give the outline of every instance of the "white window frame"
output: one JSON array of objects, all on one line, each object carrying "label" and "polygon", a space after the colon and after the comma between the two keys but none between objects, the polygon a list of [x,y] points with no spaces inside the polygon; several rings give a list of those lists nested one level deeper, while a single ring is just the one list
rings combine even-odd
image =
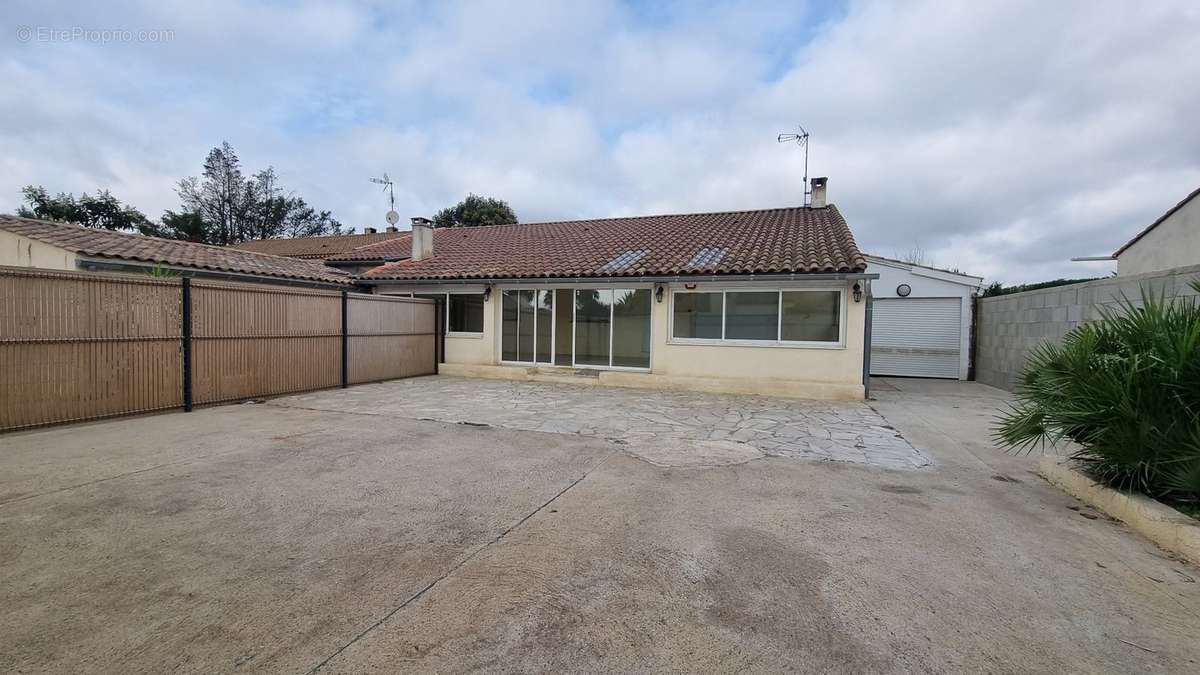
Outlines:
[{"label": "white window frame", "polygon": [[[615,284],[576,284],[560,286],[533,287],[521,285],[496,287],[495,296],[499,298],[496,337],[496,354],[501,365],[532,367],[555,366],[582,369],[640,372],[644,373],[652,371],[654,354],[654,285],[645,283]],[[651,364],[647,367],[617,366],[612,365],[613,355],[612,350],[615,304],[610,305],[609,346],[608,365],[584,364],[576,363],[575,335],[577,306],[576,297],[578,291],[590,289],[611,290],[647,290],[650,294],[651,307],[650,326]],[[536,361],[537,347],[537,331],[535,325],[534,336],[534,361],[512,361],[503,358],[503,292],[520,290],[544,290],[549,292],[551,297],[551,335],[550,362]],[[557,363],[557,290],[571,290],[571,363]]]},{"label": "white window frame", "polygon": [[[523,286],[511,286],[496,289],[496,294],[499,298],[496,337],[496,350],[500,364],[530,367],[551,366],[556,365],[556,353],[554,348],[556,343],[557,296],[555,287],[546,288]],[[533,361],[519,361],[507,360],[503,358],[503,296],[505,292],[516,292],[522,290],[534,292],[533,313],[535,320],[534,329],[532,333],[533,341]],[[537,292],[542,291],[548,292],[551,300],[550,311],[551,316],[550,355],[550,361],[537,361],[538,339],[536,316],[538,312]],[[520,313],[518,308],[517,328],[518,342],[520,333]]]},{"label": "white window frame", "polygon": [[[845,349],[848,309],[846,301],[847,289],[843,285],[792,287],[783,286],[765,287],[760,286],[746,287],[724,285],[720,286],[693,289],[674,287],[670,289],[670,299],[668,309],[668,344],[687,345],[767,347],[778,348],[827,349]],[[782,340],[782,296],[783,292],[839,292],[839,340],[830,342]],[[739,339],[726,339],[726,331],[728,300],[726,296],[730,292],[773,292],[777,294],[777,323],[776,340]],[[697,294],[701,293],[722,294],[721,338],[684,338],[674,336],[675,298],[677,294]]]},{"label": "white window frame", "polygon": [[[451,331],[449,321],[449,295],[485,295],[483,290],[453,290],[449,291],[439,290],[417,290],[412,292],[392,293],[387,295],[403,297],[415,297],[419,295],[439,295],[443,296],[442,304],[444,317],[443,334],[449,338],[483,339],[485,332]],[[485,300],[483,311],[484,324],[486,325],[487,302]]]}]

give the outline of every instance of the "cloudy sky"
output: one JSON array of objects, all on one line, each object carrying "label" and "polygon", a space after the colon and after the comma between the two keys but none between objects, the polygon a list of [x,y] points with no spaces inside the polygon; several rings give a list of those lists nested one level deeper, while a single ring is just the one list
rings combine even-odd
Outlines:
[{"label": "cloudy sky", "polygon": [[[934,263],[1007,282],[1108,273],[1113,265],[1069,263],[1070,256],[1108,254],[1200,183],[1200,2],[980,2],[606,2],[253,2],[249,0],[90,3],[6,0],[0,7],[0,213],[16,210],[25,183],[75,193],[105,188],[154,217],[179,204],[173,189],[179,177],[197,174],[207,149],[228,139],[251,170],[273,164],[288,187],[351,226],[381,225],[387,199],[366,178],[387,171],[395,179],[400,215],[427,215],[471,192],[506,198],[523,221],[785,206],[801,203],[802,153],[775,140],[801,122],[812,134],[810,175],[829,175],[829,191],[866,250],[888,256],[920,248]],[[85,31],[130,30],[129,42]]]}]

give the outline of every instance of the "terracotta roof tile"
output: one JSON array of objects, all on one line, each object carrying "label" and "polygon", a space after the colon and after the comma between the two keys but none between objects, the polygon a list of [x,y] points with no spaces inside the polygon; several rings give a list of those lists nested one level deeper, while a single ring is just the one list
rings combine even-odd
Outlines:
[{"label": "terracotta roof tile", "polygon": [[353,282],[349,276],[319,262],[302,260],[197,243],[82,227],[78,225],[33,219],[0,214],[0,229],[28,238],[68,250],[80,255],[128,260],[217,271],[344,284]]},{"label": "terracotta roof tile", "polygon": [[395,232],[377,232],[360,234],[311,237],[281,238],[247,241],[229,246],[235,249],[302,259],[322,259],[352,251],[356,249],[399,237],[403,233]]},{"label": "terracotta roof tile", "polygon": [[434,230],[434,256],[420,261],[411,261],[411,234],[329,258],[330,262],[347,261],[391,261],[364,274],[367,279],[527,278],[766,273],[839,273],[862,272],[867,264],[840,212],[833,205],[823,208],[798,207],[751,211],[669,215],[442,229]]}]

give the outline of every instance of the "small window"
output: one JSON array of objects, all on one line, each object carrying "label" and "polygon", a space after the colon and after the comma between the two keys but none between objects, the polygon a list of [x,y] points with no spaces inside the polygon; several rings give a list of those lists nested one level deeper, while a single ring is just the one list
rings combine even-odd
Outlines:
[{"label": "small window", "polygon": [[719,292],[711,293],[681,293],[673,294],[674,307],[673,328],[673,337],[680,338],[721,339],[722,333],[723,294]]},{"label": "small window", "polygon": [[448,332],[477,333],[483,333],[484,309],[484,299],[482,294],[464,293],[453,293],[448,296]]},{"label": "small window", "polygon": [[737,292],[729,291],[726,295],[725,340],[777,340],[779,325],[778,317],[779,305],[779,292]]},{"label": "small window", "polygon": [[782,308],[781,337],[782,341],[840,342],[840,291],[821,291],[789,292],[785,291],[782,295]]}]

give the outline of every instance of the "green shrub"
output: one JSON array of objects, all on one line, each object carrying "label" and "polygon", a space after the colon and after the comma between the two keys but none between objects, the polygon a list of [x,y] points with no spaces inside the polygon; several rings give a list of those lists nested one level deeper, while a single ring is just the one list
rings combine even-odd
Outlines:
[{"label": "green shrub", "polygon": [[[1126,299],[1115,310],[1103,311],[1101,320],[1083,325],[1070,332],[1060,345],[1044,344],[1032,353],[1016,387],[1016,403],[999,418],[995,431],[998,443],[1025,452],[1042,443],[1070,440],[1081,446],[1073,455],[1097,479],[1118,488],[1137,490],[1164,501],[1193,506],[1200,504],[1200,306],[1192,299],[1169,299],[1143,291],[1141,308]],[[1191,285],[1200,292],[1200,280]]]}]

